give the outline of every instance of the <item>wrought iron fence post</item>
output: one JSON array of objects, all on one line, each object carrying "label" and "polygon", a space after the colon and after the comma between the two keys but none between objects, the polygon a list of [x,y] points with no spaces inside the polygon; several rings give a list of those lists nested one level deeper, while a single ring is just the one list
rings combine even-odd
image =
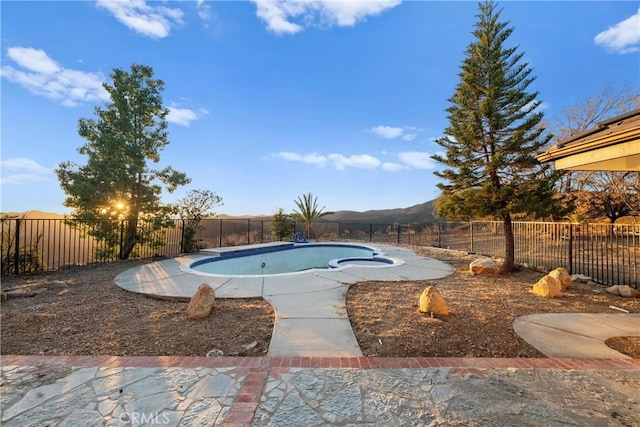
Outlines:
[{"label": "wrought iron fence post", "polygon": [[222,221],[224,220],[220,219],[219,226],[219,246],[217,247],[222,247],[222,234],[223,228]]},{"label": "wrought iron fence post", "polygon": [[411,224],[409,224],[408,227],[408,245],[411,245]]},{"label": "wrought iron fence post", "polygon": [[470,220],[470,252],[473,253],[474,253],[474,235],[473,224],[473,220]]},{"label": "wrought iron fence post", "polygon": [[373,236],[372,225],[370,222],[369,227],[369,242],[372,242]]},{"label": "wrought iron fence post", "polygon": [[437,235],[438,241],[437,246],[438,248],[442,248],[441,235],[441,222],[438,221],[437,224]]},{"label": "wrought iron fence post", "polygon": [[250,230],[251,232],[250,225],[250,219],[247,219],[247,244],[250,244]]},{"label": "wrought iron fence post", "polygon": [[15,241],[14,262],[14,271],[17,276],[19,273],[19,249],[20,227],[21,219],[16,219],[15,236]]},{"label": "wrought iron fence post", "polygon": [[180,242],[180,253],[184,253],[184,246],[185,228],[185,220],[183,219],[181,220],[182,224]]},{"label": "wrought iron fence post", "polygon": [[264,243],[264,220],[262,220],[261,223],[261,234],[260,232],[261,238],[261,243]]},{"label": "wrought iron fence post", "polygon": [[120,225],[119,254],[119,259],[122,259],[123,252],[124,238],[124,220],[121,220]]},{"label": "wrought iron fence post", "polygon": [[400,244],[401,226],[400,223],[399,225],[398,223],[397,230],[397,244]]},{"label": "wrought iron fence post", "polygon": [[573,223],[569,223],[568,250],[568,271],[570,275],[573,274]]}]

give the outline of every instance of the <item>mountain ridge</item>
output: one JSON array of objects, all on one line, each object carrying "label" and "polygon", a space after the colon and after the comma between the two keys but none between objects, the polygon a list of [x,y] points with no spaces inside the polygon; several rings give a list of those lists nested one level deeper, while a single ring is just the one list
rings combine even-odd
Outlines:
[{"label": "mountain ridge", "polygon": [[[321,218],[318,222],[344,222],[367,223],[400,223],[404,224],[413,223],[423,223],[436,221],[438,217],[434,215],[434,200],[404,208],[370,210],[361,212],[349,210],[345,210],[333,212]],[[32,210],[24,212],[7,212],[6,214],[19,216],[26,215],[26,219],[64,219],[65,215],[61,214],[36,210]],[[251,215],[233,216],[225,214],[218,214],[213,219],[237,220],[246,219],[269,221],[271,219],[271,215]]]}]

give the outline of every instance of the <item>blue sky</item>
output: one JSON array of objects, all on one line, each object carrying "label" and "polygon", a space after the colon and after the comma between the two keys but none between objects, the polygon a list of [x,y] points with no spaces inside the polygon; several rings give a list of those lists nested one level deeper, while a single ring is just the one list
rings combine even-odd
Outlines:
[{"label": "blue sky", "polygon": [[[328,210],[364,210],[408,207],[437,197],[436,165],[429,157],[440,149],[433,142],[448,124],[445,109],[458,81],[458,72],[476,20],[477,2],[383,1],[269,1],[233,2],[111,0],[92,2],[43,2],[1,1],[1,199],[3,212],[33,210],[68,213],[54,170],[61,161],[87,162],[76,150],[85,142],[77,134],[78,118],[93,118],[93,108],[106,102],[101,84],[114,68],[128,69],[134,63],[149,65],[165,84],[163,99],[170,109],[169,144],[161,154],[161,165],[169,164],[191,177],[192,183],[163,199],[173,203],[192,189],[209,189],[219,194],[225,203],[216,212],[232,215],[272,214],[279,207],[291,212],[298,196],[311,191]],[[640,16],[637,2],[592,1],[588,2],[501,2],[502,18],[516,28],[507,45],[517,45],[537,78],[531,89],[538,90],[547,119],[611,84],[640,88]]]}]

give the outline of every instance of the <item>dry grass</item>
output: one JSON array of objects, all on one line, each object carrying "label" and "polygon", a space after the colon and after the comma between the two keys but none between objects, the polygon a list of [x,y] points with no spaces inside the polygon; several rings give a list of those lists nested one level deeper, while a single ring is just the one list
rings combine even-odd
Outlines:
[{"label": "dry grass", "polygon": [[[373,282],[360,283],[351,287],[347,296],[347,307],[353,328],[363,353],[367,356],[490,357],[543,357],[538,351],[529,345],[514,332],[512,326],[514,319],[525,314],[570,312],[581,313],[618,313],[608,307],[612,305],[634,312],[640,312],[640,299],[626,299],[605,293],[603,285],[573,284],[559,297],[550,299],[538,297],[530,292],[533,284],[545,274],[524,269],[510,275],[474,276],[468,272],[468,265],[476,256],[434,248],[414,247],[414,251],[418,254],[442,260],[454,266],[455,274],[441,279],[405,283]],[[452,313],[448,316],[432,317],[417,310],[420,294],[428,285],[434,285],[441,291]]]},{"label": "dry grass", "polygon": [[[1,315],[2,354],[86,355],[203,355],[212,350],[219,349],[226,355],[264,355],[269,344],[274,322],[274,311],[263,299],[218,299],[213,315],[204,320],[189,320],[185,314],[187,303],[155,300],[119,289],[112,281],[118,273],[149,261],[124,261],[115,263],[40,274],[3,278],[2,288],[40,288],[56,280],[65,281],[69,288],[49,290],[32,298],[11,299],[2,303]],[[454,266],[456,273],[440,280],[412,282],[365,282],[351,286],[347,298],[347,308],[357,338],[364,354],[370,356],[443,356],[538,357],[543,356],[513,332],[512,323],[517,316],[534,313],[559,312],[613,312],[609,304],[640,313],[640,299],[631,300],[602,293],[603,286],[573,285],[559,298],[547,299],[534,296],[528,290],[543,274],[527,270],[506,276],[471,276],[467,271],[468,264],[474,257],[459,252],[415,247],[417,253],[442,260]],[[419,295],[427,285],[436,285],[442,292],[453,314],[447,317],[436,318],[417,312]],[[621,351],[631,351],[640,348],[638,340],[621,340]]]}]

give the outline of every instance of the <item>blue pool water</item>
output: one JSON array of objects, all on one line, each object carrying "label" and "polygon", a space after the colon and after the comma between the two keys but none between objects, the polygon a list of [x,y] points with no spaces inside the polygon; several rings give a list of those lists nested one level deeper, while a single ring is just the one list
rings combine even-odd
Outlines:
[{"label": "blue pool water", "polygon": [[203,273],[218,275],[239,276],[268,275],[305,271],[311,269],[317,269],[340,268],[348,265],[367,266],[388,266],[394,264],[394,260],[379,255],[374,248],[359,245],[341,244],[285,244],[277,246],[254,247],[235,251],[231,250],[221,251],[217,257],[208,258],[197,261],[190,265],[190,269]]}]

